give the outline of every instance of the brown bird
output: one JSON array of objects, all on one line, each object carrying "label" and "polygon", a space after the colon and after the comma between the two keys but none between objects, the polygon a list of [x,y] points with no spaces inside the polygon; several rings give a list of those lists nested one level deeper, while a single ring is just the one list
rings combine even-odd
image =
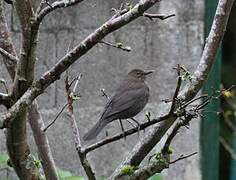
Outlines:
[{"label": "brown bird", "polygon": [[148,101],[149,97],[149,89],[146,83],[145,82],[146,76],[151,73],[152,73],[152,71],[148,71],[146,72],[142,70],[138,69],[133,69],[135,70],[130,71],[127,76],[116,90],[112,97],[111,97],[106,105],[99,121],[87,132],[83,138],[84,141],[90,140],[95,138],[107,124],[115,120],[120,119],[125,119],[134,117],[136,115],[144,108]]}]

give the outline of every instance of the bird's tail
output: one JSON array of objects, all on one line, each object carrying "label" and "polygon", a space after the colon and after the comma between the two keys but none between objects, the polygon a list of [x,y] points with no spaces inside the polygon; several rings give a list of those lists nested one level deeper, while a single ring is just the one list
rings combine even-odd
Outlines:
[{"label": "bird's tail", "polygon": [[101,119],[91,128],[93,129],[91,129],[83,136],[83,140],[86,141],[91,140],[97,137],[97,136],[106,125],[108,124],[107,121],[103,120],[105,119]]}]

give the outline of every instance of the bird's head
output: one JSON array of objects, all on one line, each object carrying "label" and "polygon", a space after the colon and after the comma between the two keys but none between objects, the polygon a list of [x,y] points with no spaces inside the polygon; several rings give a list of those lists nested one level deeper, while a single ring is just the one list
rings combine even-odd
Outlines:
[{"label": "bird's head", "polygon": [[153,71],[144,71],[140,69],[135,69],[131,70],[128,74],[128,78],[134,80],[140,81],[144,81],[145,80],[147,75],[153,73]]}]

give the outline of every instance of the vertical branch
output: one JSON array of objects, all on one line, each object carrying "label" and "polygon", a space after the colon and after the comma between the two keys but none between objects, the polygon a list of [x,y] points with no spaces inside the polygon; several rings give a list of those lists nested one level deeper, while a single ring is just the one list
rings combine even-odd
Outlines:
[{"label": "vertical branch", "polygon": [[[20,98],[32,83],[34,78],[34,66],[36,57],[35,53],[36,49],[38,34],[38,27],[32,25],[33,17],[34,15],[31,3],[31,0],[18,0],[13,2],[16,8],[17,14],[20,22],[22,35],[22,41],[20,55],[17,65],[15,74],[11,74],[14,79],[13,89],[10,96],[12,97],[13,104]],[[18,112],[16,117],[14,118],[11,126],[7,130],[7,138],[6,142],[9,155],[11,163],[17,174],[20,179],[30,180],[39,179],[39,173],[37,168],[33,167],[28,168],[28,164],[31,160],[30,150],[27,141],[26,125],[27,113],[28,109],[25,107],[20,111]]]},{"label": "vertical branch", "polygon": [[38,149],[39,155],[42,160],[42,165],[46,178],[46,179],[53,180],[57,180],[58,178],[56,171],[56,168],[54,160],[52,156],[48,139],[44,131],[43,132],[44,127],[44,123],[41,115],[39,111],[38,112],[38,107],[37,102],[35,102],[30,106],[28,116],[29,123],[33,132],[34,138]]},{"label": "vertical branch", "polygon": [[73,132],[75,147],[80,159],[82,165],[84,169],[89,180],[96,180],[95,175],[95,174],[93,171],[91,166],[88,161],[85,153],[81,151],[81,144],[79,132],[76,122],[73,110],[73,101],[74,101],[73,97],[77,86],[79,81],[79,77],[76,81],[76,82],[72,92],[70,89],[70,84],[67,75],[65,82],[65,86],[67,98],[68,106],[68,114],[71,126]]},{"label": "vertical branch", "polygon": [[[1,48],[13,56],[16,56],[16,51],[11,39],[10,34],[6,21],[3,8],[3,2],[4,1],[0,0],[0,35],[0,48]],[[7,56],[3,57],[3,62],[5,65],[9,73],[12,80],[14,79],[15,75],[15,70],[17,62],[16,60],[8,58],[6,57]]]}]

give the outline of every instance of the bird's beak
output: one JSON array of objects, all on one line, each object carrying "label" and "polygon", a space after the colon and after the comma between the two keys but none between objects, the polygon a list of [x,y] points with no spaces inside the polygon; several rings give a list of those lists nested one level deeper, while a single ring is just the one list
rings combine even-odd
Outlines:
[{"label": "bird's beak", "polygon": [[146,71],[144,74],[145,76],[154,72],[153,70],[149,70],[151,71]]}]

